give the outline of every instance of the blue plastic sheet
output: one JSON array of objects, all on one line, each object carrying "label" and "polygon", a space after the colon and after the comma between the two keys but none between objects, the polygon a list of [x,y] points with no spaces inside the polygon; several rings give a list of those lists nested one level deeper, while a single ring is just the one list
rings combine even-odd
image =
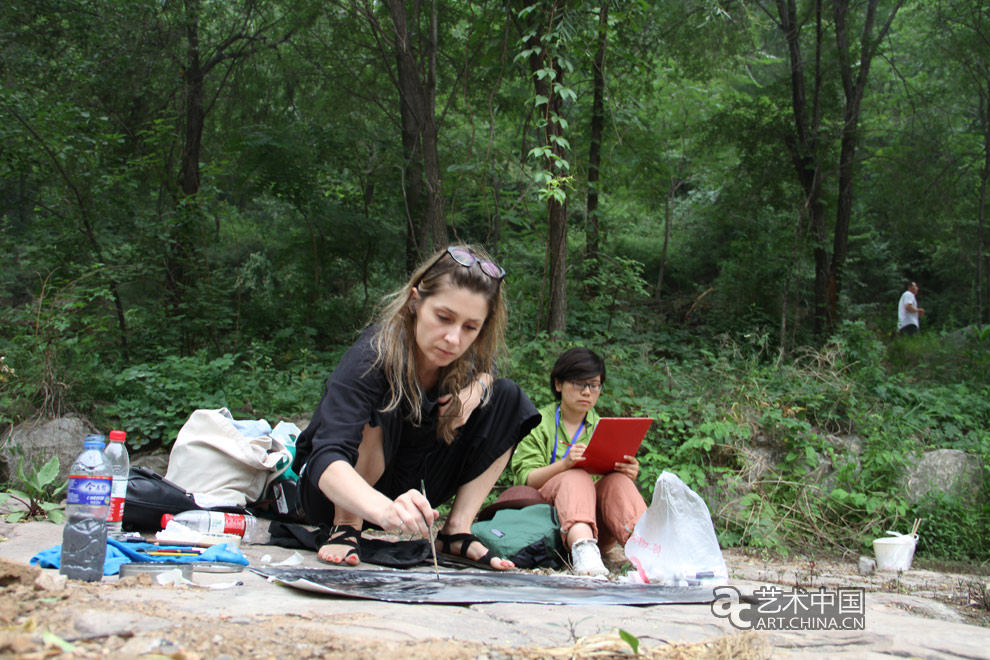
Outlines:
[{"label": "blue plastic sheet", "polygon": [[[133,562],[182,563],[201,562],[225,562],[247,566],[249,562],[236,546],[227,543],[211,546],[195,556],[183,556],[169,557],[147,554],[148,552],[175,551],[189,551],[187,546],[165,546],[142,542],[122,542],[108,538],[106,556],[104,564],[104,575],[117,575],[122,564]],[[61,545],[57,545],[37,553],[30,560],[30,564],[37,565],[43,568],[60,568]]]}]

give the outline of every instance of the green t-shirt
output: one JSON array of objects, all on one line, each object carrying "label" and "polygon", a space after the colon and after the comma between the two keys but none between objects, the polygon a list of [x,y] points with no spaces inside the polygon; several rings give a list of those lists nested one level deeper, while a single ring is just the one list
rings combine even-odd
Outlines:
[{"label": "green t-shirt", "polygon": [[[554,402],[540,409],[542,420],[518,445],[513,455],[510,465],[515,485],[525,485],[531,471],[549,465],[553,454],[555,435],[557,428],[556,411],[558,403]],[[578,437],[575,441],[586,444],[590,441],[592,432],[601,416],[593,409],[586,414],[585,423]],[[557,433],[557,460],[561,460],[567,450],[567,443],[572,441],[562,427]]]}]

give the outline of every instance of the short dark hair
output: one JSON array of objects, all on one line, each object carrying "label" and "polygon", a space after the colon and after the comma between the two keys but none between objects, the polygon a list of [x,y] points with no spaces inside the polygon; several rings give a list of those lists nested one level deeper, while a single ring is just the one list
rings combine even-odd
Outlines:
[{"label": "short dark hair", "polygon": [[550,388],[556,399],[561,401],[561,393],[554,387],[557,381],[564,382],[577,379],[590,379],[600,375],[601,383],[605,383],[606,373],[605,363],[599,355],[589,349],[581,347],[577,347],[565,351],[556,361],[550,375]]}]

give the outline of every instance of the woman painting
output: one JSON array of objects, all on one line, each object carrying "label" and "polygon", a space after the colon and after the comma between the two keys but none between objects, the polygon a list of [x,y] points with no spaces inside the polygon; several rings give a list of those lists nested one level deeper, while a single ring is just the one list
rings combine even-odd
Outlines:
[{"label": "woman painting", "polygon": [[360,532],[366,523],[408,534],[426,536],[439,514],[433,507],[454,498],[450,514],[437,537],[439,552],[497,571],[514,567],[510,561],[497,557],[469,533],[472,520],[507,464],[514,447],[540,420],[534,406],[514,382],[493,377],[507,319],[503,295],[505,272],[477,247],[457,246],[445,249],[420,266],[405,285],[385,301],[376,324],[366,330],[346,352],[329,379],[321,401],[308,427],[299,435],[293,468],[300,476],[301,503],[312,523],[333,523],[329,539],[317,552],[321,561],[354,565],[360,562]]},{"label": "woman painting", "polygon": [[555,507],[560,521],[562,540],[571,553],[573,572],[590,576],[608,574],[600,553],[617,542],[625,544],[647,506],[635,483],[640,468],[634,456],[624,456],[624,461],[615,463],[614,470],[596,481],[580,467],[584,453],[599,416],[594,409],[605,381],[606,371],[603,359],[587,348],[574,348],[562,353],[550,373],[550,388],[557,402],[541,409],[542,421],[519,445],[512,459],[512,468],[515,484],[536,487],[544,499]]}]

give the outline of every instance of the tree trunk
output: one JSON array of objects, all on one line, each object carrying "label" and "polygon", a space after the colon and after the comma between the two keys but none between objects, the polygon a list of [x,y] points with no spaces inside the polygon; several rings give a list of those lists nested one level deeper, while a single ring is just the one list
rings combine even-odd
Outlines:
[{"label": "tree trunk", "polygon": [[[553,18],[558,9],[556,2],[552,2],[548,13],[527,40],[526,47],[532,50],[529,59],[536,97],[547,99],[542,120],[541,144],[552,151],[553,157],[548,157],[544,166],[551,173],[555,172],[558,161],[566,159],[566,154],[558,139],[563,137],[563,130],[558,120],[561,110],[561,96],[554,92],[550,76],[542,76],[537,73],[551,68],[554,73],[553,82],[563,85],[564,70],[556,66],[541,41],[541,31],[553,22]],[[547,330],[551,333],[564,333],[566,329],[567,213],[566,196],[551,196],[548,200],[549,309]]]},{"label": "tree trunk", "polygon": [[657,281],[654,298],[658,304],[661,298],[662,286],[665,273],[666,260],[671,232],[671,218],[672,212],[670,194],[665,201],[664,216],[664,236],[658,273]]},{"label": "tree trunk", "polygon": [[[201,0],[185,0],[186,15],[185,24],[187,52],[182,74],[183,88],[184,122],[179,167],[179,187],[183,196],[192,197],[198,193],[200,186],[200,163],[202,136],[205,118],[203,99],[204,72],[200,56],[199,25]],[[186,282],[186,264],[196,241],[189,235],[189,214],[195,212],[194,206],[189,206],[184,209],[177,210],[178,221],[169,227],[169,241],[165,248],[165,290],[167,303],[174,310],[182,304]]]},{"label": "tree trunk", "polygon": [[428,255],[446,244],[447,237],[439,160],[437,148],[438,132],[435,115],[436,69],[438,20],[435,0],[430,3],[427,29],[420,33],[419,46],[422,50],[417,60],[411,29],[419,29],[420,3],[413,2],[413,19],[411,23],[403,0],[389,0],[388,5],[395,31],[394,37],[403,149],[405,160],[403,171],[403,187],[406,201],[407,223],[407,267],[410,271]]},{"label": "tree trunk", "polygon": [[664,237],[658,275],[656,288],[654,296],[656,302],[660,302],[663,281],[665,273],[666,260],[672,228],[672,211],[673,201],[678,190],[685,181],[678,176],[674,176],[671,181],[665,201],[664,216]]},{"label": "tree trunk", "polygon": [[566,277],[567,259],[566,254],[567,240],[566,203],[560,203],[552,199],[549,204],[549,241],[550,263],[550,286],[548,332],[552,333],[564,333],[566,329],[566,313],[567,309],[566,290]]},{"label": "tree trunk", "polygon": [[200,175],[199,164],[205,115],[203,101],[204,72],[201,65],[198,29],[199,25],[200,0],[186,0],[187,16],[186,32],[188,52],[183,78],[185,85],[185,126],[180,168],[180,184],[183,195],[194,195],[200,190]]},{"label": "tree trunk", "polygon": [[794,122],[794,134],[786,141],[805,197],[804,213],[800,214],[801,221],[807,220],[810,234],[814,241],[815,280],[814,289],[814,333],[823,336],[827,293],[827,281],[829,270],[828,255],[824,247],[826,236],[821,176],[822,168],[821,156],[819,152],[820,94],[822,79],[821,59],[822,39],[822,0],[815,1],[815,52],[812,97],[809,105],[805,75],[805,69],[800,40],[801,29],[798,20],[795,0],[777,0],[777,24],[787,43],[791,77],[792,111]]},{"label": "tree trunk", "polygon": [[990,320],[990,314],[986,313],[989,307],[987,299],[988,292],[986,288],[990,283],[984,283],[984,234],[988,180],[990,180],[990,82],[986,88],[986,95],[981,99],[980,118],[982,126],[983,137],[984,162],[981,172],[978,204],[977,245],[977,260],[976,287],[977,309],[976,318],[978,325]]},{"label": "tree trunk", "polygon": [[837,210],[831,262],[828,274],[826,332],[831,333],[838,322],[838,296],[841,290],[844,270],[848,252],[848,240],[853,204],[854,167],[858,143],[858,122],[863,98],[871,64],[879,43],[884,39],[902,2],[898,1],[893,8],[878,36],[874,39],[873,32],[879,0],[868,0],[863,25],[857,61],[851,61],[849,55],[848,27],[846,23],[849,7],[849,0],[834,0],[834,24],[839,62],[839,67],[845,99],[841,137]]},{"label": "tree trunk", "polygon": [[587,278],[591,278],[597,275],[599,247],[599,219],[598,215],[599,195],[599,186],[602,138],[604,123],[604,103],[605,81],[604,70],[608,31],[608,16],[609,0],[602,0],[599,12],[598,45],[593,64],[593,100],[590,133],[587,184],[587,220],[585,257],[587,268]]},{"label": "tree trunk", "polygon": [[838,322],[838,295],[841,289],[843,272],[848,252],[848,239],[851,220],[853,200],[854,162],[856,156],[857,140],[855,129],[849,127],[858,124],[858,108],[855,113],[846,112],[846,123],[842,132],[839,169],[839,183],[835,229],[833,239],[833,248],[828,281],[826,319],[825,333],[831,334]]}]

